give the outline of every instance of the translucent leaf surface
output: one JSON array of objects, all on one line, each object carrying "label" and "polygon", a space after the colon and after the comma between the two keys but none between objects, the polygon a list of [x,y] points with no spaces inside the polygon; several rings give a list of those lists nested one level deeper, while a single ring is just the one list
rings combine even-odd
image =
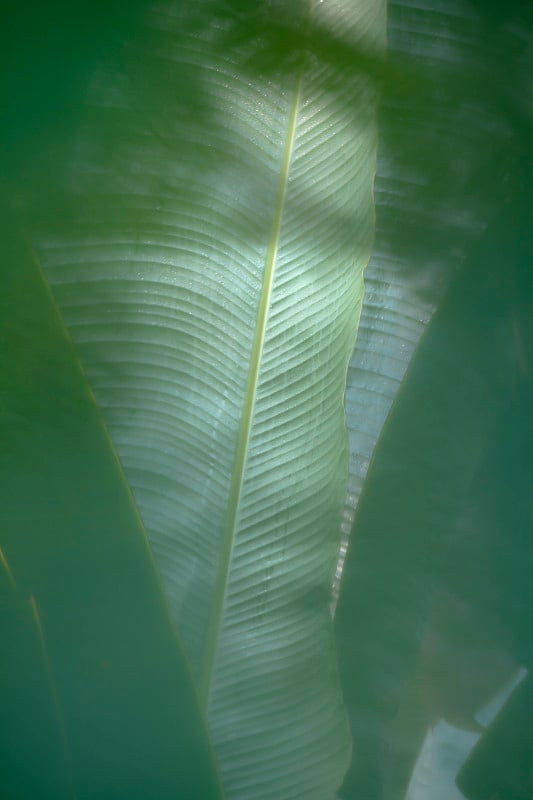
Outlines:
[{"label": "translucent leaf surface", "polygon": [[[343,402],[347,364],[354,342],[362,296],[362,276],[373,238],[373,178],[375,167],[375,85],[363,69],[364,55],[383,49],[384,2],[338,0],[292,4],[164,3],[151,7],[94,69],[74,135],[49,150],[35,185],[32,169],[20,192],[26,225],[116,450],[147,531],[208,717],[226,792],[229,798],[324,798],[332,795],[348,764],[349,742],[336,669],[329,605],[346,481],[347,449]],[[334,48],[316,44],[339,41],[343,58],[336,58]]]}]

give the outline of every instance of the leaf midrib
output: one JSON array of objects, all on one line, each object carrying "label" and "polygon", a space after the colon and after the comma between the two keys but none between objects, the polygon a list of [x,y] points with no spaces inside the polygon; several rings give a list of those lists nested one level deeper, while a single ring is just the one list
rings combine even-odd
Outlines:
[{"label": "leaf midrib", "polygon": [[[229,493],[218,568],[211,604],[212,612],[209,623],[199,684],[199,699],[205,710],[208,706],[222,623],[229,574],[236,533],[255,404],[273,285],[291,161],[295,139],[304,68],[303,63],[298,71],[290,113],[274,213],[265,262],[264,272],[241,418]],[[310,0],[307,10],[307,28],[309,21],[312,4]]]}]

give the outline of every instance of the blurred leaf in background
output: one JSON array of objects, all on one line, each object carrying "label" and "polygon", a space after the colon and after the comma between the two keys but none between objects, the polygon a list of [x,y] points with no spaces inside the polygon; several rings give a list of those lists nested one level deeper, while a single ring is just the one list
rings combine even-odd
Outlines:
[{"label": "blurred leaf in background", "polygon": [[[350,711],[355,750],[342,793],[342,797],[403,798],[427,729],[443,717],[462,727],[476,727],[475,713],[520,665],[528,667],[533,638],[529,581],[532,560],[530,491],[532,467],[531,368],[529,361],[532,299],[531,130],[532,19],[529,4],[511,4],[504,9],[482,4],[433,2],[418,8],[409,3],[389,3],[389,59],[404,70],[405,82],[387,84],[382,105],[377,183],[377,233],[375,250],[366,275],[367,291],[357,343],[348,376],[347,411],[351,437],[351,484],[343,526],[351,531],[348,555],[342,574],[336,624],[345,695]],[[442,774],[423,774],[412,797],[455,796],[453,771],[440,795]]]}]

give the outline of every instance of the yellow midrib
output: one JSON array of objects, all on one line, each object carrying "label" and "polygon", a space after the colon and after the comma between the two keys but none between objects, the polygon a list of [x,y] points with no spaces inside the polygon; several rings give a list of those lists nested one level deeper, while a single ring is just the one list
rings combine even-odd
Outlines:
[{"label": "yellow midrib", "polygon": [[202,706],[207,710],[222,621],[227,582],[237,526],[238,516],[255,405],[255,401],[272,292],[291,159],[295,139],[303,73],[301,67],[297,80],[289,118],[289,122],[269,243],[266,255],[263,280],[246,387],[242,414],[229,493],[227,510],[221,546],[219,566],[212,599],[212,613],[208,630],[199,693]]}]

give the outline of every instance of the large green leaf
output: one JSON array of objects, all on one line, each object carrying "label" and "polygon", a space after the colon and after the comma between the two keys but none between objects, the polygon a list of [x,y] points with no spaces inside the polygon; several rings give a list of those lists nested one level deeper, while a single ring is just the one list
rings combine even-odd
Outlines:
[{"label": "large green leaf", "polygon": [[473,9],[469,0],[436,0],[419,6],[404,0],[391,0],[388,5],[388,56],[394,71],[386,86],[380,105],[380,138],[375,190],[377,219],[375,246],[365,275],[366,291],[356,347],[349,365],[346,396],[347,420],[350,436],[350,488],[345,509],[348,529],[364,484],[372,453],[419,339],[454,275],[463,267],[468,253],[493,219],[517,192],[521,192],[523,167],[519,160],[529,130],[523,126],[528,113],[522,82],[530,72],[525,20],[519,18],[509,25],[507,14],[513,17],[511,3],[500,16],[492,6]]},{"label": "large green leaf", "polygon": [[[389,55],[406,80],[387,85],[380,115],[380,151],[376,184],[377,229],[375,249],[366,274],[367,287],[357,344],[348,372],[347,415],[351,438],[350,459],[351,483],[344,524],[351,541],[336,622],[344,687],[354,736],[354,757],[343,791],[344,797],[402,798],[426,728],[435,718],[416,707],[424,693],[468,724],[478,695],[488,688],[496,664],[513,662],[496,632],[496,618],[505,617],[504,628],[517,626],[508,609],[513,591],[527,599],[519,561],[530,564],[526,540],[519,540],[527,516],[521,496],[530,467],[514,441],[514,426],[528,442],[528,391],[524,355],[529,334],[524,308],[529,301],[530,225],[531,102],[523,83],[531,73],[531,8],[517,2],[502,8],[460,1],[417,4],[401,0],[389,3]],[[513,519],[493,507],[512,473]],[[420,796],[436,797],[440,776],[420,771]],[[436,307],[438,311],[402,380],[419,339]],[[471,677],[482,662],[483,680]]]},{"label": "large green leaf", "polygon": [[79,797],[126,798],[221,797],[209,739],[190,676],[149,551],[147,540],[114,450],[42,273],[9,208],[3,205],[1,227],[3,251],[1,288],[0,385],[0,502],[2,517],[0,556],[0,623],[1,627],[0,682],[2,721],[0,728],[0,793],[4,798],[66,798]]},{"label": "large green leaf", "polygon": [[153,5],[93,67],[86,97],[64,137],[57,135],[35,164],[23,165],[14,195],[24,224],[99,409],[146,529],[207,715],[228,798],[325,798],[336,789],[348,764],[349,742],[337,676],[329,604],[345,487],[347,454],[343,401],[347,364],[354,342],[362,296],[362,273],[372,245],[375,154],[375,86],[362,69],[384,45],[384,3],[373,0],[296,3],[289,9],[271,3],[244,4],[203,1],[190,8],[182,2]]}]

